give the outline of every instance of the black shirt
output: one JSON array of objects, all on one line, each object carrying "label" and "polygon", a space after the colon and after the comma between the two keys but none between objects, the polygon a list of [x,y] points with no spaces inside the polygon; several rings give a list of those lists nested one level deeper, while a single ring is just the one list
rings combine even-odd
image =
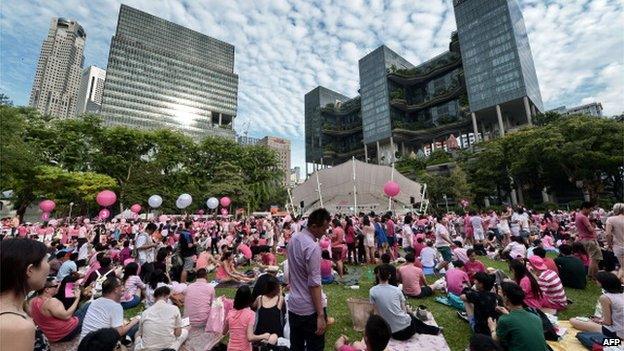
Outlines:
[{"label": "black shirt", "polygon": [[[190,232],[189,232],[185,230],[181,232],[179,240],[180,250],[181,256],[184,257],[190,257],[196,254],[196,249],[191,236]],[[193,244],[189,249],[188,244]]]},{"label": "black shirt", "polygon": [[474,332],[480,334],[490,335],[490,331],[487,322],[488,318],[491,317],[495,320],[498,316],[498,312],[495,310],[498,303],[498,295],[494,293],[477,291],[472,289],[466,288],[462,293],[466,295],[467,301],[474,305],[474,313],[475,325]]}]

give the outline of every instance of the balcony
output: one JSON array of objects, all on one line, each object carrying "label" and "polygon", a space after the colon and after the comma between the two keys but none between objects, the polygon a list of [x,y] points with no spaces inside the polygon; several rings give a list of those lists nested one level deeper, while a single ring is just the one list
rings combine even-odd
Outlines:
[{"label": "balcony", "polygon": [[360,110],[361,106],[360,99],[361,98],[357,97],[347,101],[337,106],[333,103],[330,103],[320,108],[320,112],[336,115],[347,115],[353,112]]},{"label": "balcony", "polygon": [[362,127],[361,120],[357,122],[348,124],[338,124],[324,123],[322,127],[322,132],[325,134],[338,136],[343,135],[348,135],[360,132],[362,132]]},{"label": "balcony", "polygon": [[462,60],[460,55],[452,53],[425,67],[417,67],[410,69],[398,69],[391,67],[388,71],[387,78],[402,85],[413,85],[428,81],[435,77],[445,73],[460,66]]},{"label": "balcony", "polygon": [[446,120],[438,120],[439,125],[428,124],[421,121],[410,122],[400,121],[393,121],[393,128],[391,132],[418,139],[425,139],[429,140],[433,138],[437,138],[448,134],[449,130],[456,130],[471,126],[471,118],[460,117],[458,118],[450,118]]},{"label": "balcony", "polygon": [[435,105],[452,99],[460,96],[463,90],[462,86],[458,84],[455,84],[447,89],[443,89],[439,91],[432,97],[420,103],[416,104],[410,104],[404,99],[393,99],[390,101],[390,105],[399,109],[405,112],[415,112]]}]

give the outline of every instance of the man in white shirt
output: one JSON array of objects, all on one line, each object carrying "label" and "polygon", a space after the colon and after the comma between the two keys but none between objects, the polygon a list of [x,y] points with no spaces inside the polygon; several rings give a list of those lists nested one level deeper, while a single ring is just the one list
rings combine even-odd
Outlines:
[{"label": "man in white shirt", "polygon": [[448,224],[448,219],[443,215],[437,215],[437,222],[435,226],[435,247],[440,253],[443,259],[435,268],[439,270],[448,266],[452,259],[451,247],[455,245],[451,241],[446,225]]},{"label": "man in white shirt", "polygon": [[139,329],[137,336],[135,351],[145,351],[171,349],[177,351],[188,337],[188,330],[182,328],[182,318],[178,307],[167,303],[171,292],[169,287],[165,286],[160,286],[154,292],[154,298],[156,302],[141,314]]},{"label": "man in white shirt", "polygon": [[120,302],[124,289],[118,278],[114,277],[108,277],[102,284],[102,296],[89,304],[83,323],[80,338],[81,339],[91,332],[104,328],[115,328],[122,337],[126,335],[132,339],[138,328],[139,319],[136,317],[126,324],[123,323],[123,309]]},{"label": "man in white shirt", "polygon": [[139,235],[136,239],[136,245],[138,254],[139,264],[142,265],[146,263],[154,262],[155,258],[155,248],[157,245],[151,240],[151,235],[156,231],[157,227],[155,223],[149,223],[146,227],[144,232]]}]

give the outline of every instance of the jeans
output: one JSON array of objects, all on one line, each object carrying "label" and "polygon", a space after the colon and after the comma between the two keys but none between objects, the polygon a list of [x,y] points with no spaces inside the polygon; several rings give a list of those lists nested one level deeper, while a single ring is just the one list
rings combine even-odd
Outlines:
[{"label": "jeans", "polygon": [[325,334],[319,336],[315,334],[317,327],[317,314],[315,313],[311,315],[303,316],[299,316],[289,311],[290,339],[291,344],[290,351],[320,351],[324,350],[325,344]]},{"label": "jeans", "polygon": [[429,325],[416,318],[416,317],[410,314],[411,320],[411,324],[404,329],[396,332],[392,334],[392,338],[396,340],[403,341],[410,339],[416,333],[420,334],[424,334],[435,335],[439,334],[440,329],[438,327]]},{"label": "jeans", "polygon": [[125,302],[121,302],[121,304],[124,310],[133,308],[139,305],[139,304],[141,300],[139,296],[135,295],[133,295],[133,298],[129,301]]}]

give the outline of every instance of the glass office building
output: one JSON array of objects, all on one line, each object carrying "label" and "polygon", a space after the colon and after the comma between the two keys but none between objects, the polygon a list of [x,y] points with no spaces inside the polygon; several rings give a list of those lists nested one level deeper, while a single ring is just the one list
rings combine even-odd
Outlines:
[{"label": "glass office building", "polygon": [[120,125],[144,129],[176,129],[197,139],[209,136],[221,136],[234,138],[233,121],[236,116],[238,77],[234,72],[234,46],[125,5],[121,5],[116,32],[112,39],[109,55],[102,105],[102,114],[107,124]]},{"label": "glass office building", "polygon": [[516,0],[454,0],[454,10],[458,31],[466,83],[471,110],[476,112],[519,99],[528,98],[532,108],[543,112],[543,105],[528,39],[521,11]]}]

